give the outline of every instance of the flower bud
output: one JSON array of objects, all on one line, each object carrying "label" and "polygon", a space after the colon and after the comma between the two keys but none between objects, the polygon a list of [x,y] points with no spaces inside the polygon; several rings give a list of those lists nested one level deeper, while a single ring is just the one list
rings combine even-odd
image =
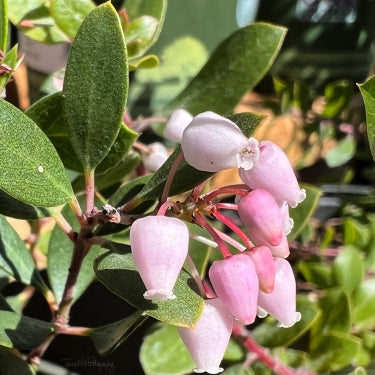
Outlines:
[{"label": "flower bud", "polygon": [[158,142],[155,142],[148,145],[149,152],[143,154],[143,163],[146,169],[151,172],[154,172],[160,168],[168,158],[169,156],[168,152],[166,148],[162,143]]},{"label": "flower bud", "polygon": [[252,260],[248,255],[240,253],[229,257],[225,259],[213,262],[209,270],[209,278],[217,296],[225,305],[234,317],[239,320],[242,324],[247,325],[253,323],[257,314],[257,301],[259,289],[259,283],[255,267]]},{"label": "flower bud", "polygon": [[239,174],[244,183],[253,189],[262,189],[267,191],[274,196],[280,206],[286,200],[291,207],[295,207],[306,198],[306,193],[304,189],[300,189],[292,167],[285,153],[274,143],[267,141],[262,141],[260,144],[260,154],[259,158],[252,169],[245,170],[244,168],[239,168]]},{"label": "flower bud", "polygon": [[266,293],[271,293],[274,287],[275,275],[275,265],[272,254],[271,250],[266,246],[258,246],[247,252],[253,261],[259,281],[259,286],[260,290]]},{"label": "flower bud", "polygon": [[180,336],[192,357],[196,365],[195,373],[201,373],[206,372],[210,374],[216,374],[223,371],[220,365],[226,350],[232,332],[233,322],[229,312],[220,300],[218,298],[206,300],[202,314],[194,328],[178,327]]},{"label": "flower bud", "polygon": [[168,120],[164,129],[163,133],[164,137],[175,142],[181,143],[183,132],[188,125],[192,121],[193,117],[189,112],[183,109],[178,109],[173,111]]},{"label": "flower bud", "polygon": [[281,258],[275,258],[275,265],[276,269],[275,284],[273,291],[270,293],[259,292],[258,301],[259,307],[267,312],[279,321],[278,327],[282,327],[287,328],[292,326],[301,319],[301,314],[296,311],[296,284],[292,268],[289,263],[289,262]]},{"label": "flower bud", "polygon": [[258,189],[252,191],[245,196],[241,198],[238,204],[238,212],[242,221],[247,228],[250,238],[258,245],[264,245],[270,248],[273,255],[285,257],[289,255],[289,248],[284,230],[284,225],[281,213],[280,208],[271,194],[264,190]]},{"label": "flower bud", "polygon": [[236,124],[229,120],[212,112],[204,112],[194,117],[192,121],[184,131],[181,144],[185,159],[190,165],[199,170],[211,172],[217,172],[228,168],[241,167],[246,170],[252,168],[259,155],[258,141],[253,138],[247,139]]},{"label": "flower bud", "polygon": [[187,255],[188,251],[189,233],[186,224],[181,220],[174,218],[162,216],[149,216],[136,220],[133,224],[130,231],[130,241],[132,252],[134,262],[147,289],[143,297],[156,301],[162,301],[176,298],[172,291]]}]

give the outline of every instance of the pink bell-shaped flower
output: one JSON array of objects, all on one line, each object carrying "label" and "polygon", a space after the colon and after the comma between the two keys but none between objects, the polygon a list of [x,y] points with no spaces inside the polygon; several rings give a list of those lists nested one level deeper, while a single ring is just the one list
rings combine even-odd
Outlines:
[{"label": "pink bell-shaped flower", "polygon": [[216,374],[223,371],[220,365],[226,350],[231,334],[233,326],[233,320],[230,316],[229,312],[221,301],[218,298],[206,300],[202,314],[194,328],[178,327],[179,334],[193,359],[196,365],[194,372],[199,373],[206,372],[210,374]]},{"label": "pink bell-shaped flower", "polygon": [[292,326],[301,319],[301,314],[296,311],[296,283],[292,268],[287,260],[280,258],[275,258],[275,265],[276,269],[275,284],[273,291],[270,293],[259,292],[258,300],[258,304],[260,308],[268,313],[279,321],[278,327],[282,327],[287,328]]},{"label": "pink bell-shaped flower", "polygon": [[238,204],[238,212],[242,221],[246,227],[250,237],[258,246],[263,245],[268,246],[274,256],[287,257],[289,254],[289,248],[286,236],[284,230],[284,223],[280,208],[271,194],[264,190],[258,189],[252,191],[245,196],[241,198]]},{"label": "pink bell-shaped flower", "polygon": [[292,167],[285,153],[275,144],[269,141],[262,141],[260,144],[260,154],[259,158],[252,169],[245,170],[244,168],[239,168],[239,174],[244,183],[253,189],[261,189],[266,190],[273,195],[280,206],[286,200],[291,207],[295,207],[306,198],[306,194],[305,190],[300,188]]},{"label": "pink bell-shaped flower", "polygon": [[257,314],[257,301],[259,289],[259,282],[255,267],[251,258],[247,254],[240,253],[229,257],[225,259],[213,262],[209,270],[209,278],[217,296],[225,305],[234,317],[239,320],[242,324],[247,325],[253,323]]},{"label": "pink bell-shaped flower", "polygon": [[252,168],[259,155],[258,141],[253,138],[247,139],[238,126],[230,120],[219,115],[213,112],[204,112],[194,117],[191,122],[184,131],[181,144],[185,159],[190,165],[199,170],[211,172],[217,172],[229,168],[240,167],[245,170]]},{"label": "pink bell-shaped flower", "polygon": [[175,142],[181,143],[183,132],[188,125],[192,121],[193,117],[189,112],[183,109],[175,109],[170,116],[167,122],[163,132],[164,137]]},{"label": "pink bell-shaped flower", "polygon": [[188,229],[185,223],[179,219],[163,216],[149,216],[136,220],[133,224],[130,231],[130,241],[132,252],[134,262],[147,289],[143,298],[155,301],[162,301],[176,298],[172,291],[188,252],[189,234]]},{"label": "pink bell-shaped flower", "polygon": [[151,172],[154,172],[160,168],[168,158],[169,156],[168,151],[164,145],[159,142],[155,142],[148,145],[148,152],[147,152],[142,155],[143,163],[146,169]]},{"label": "pink bell-shaped flower", "polygon": [[255,267],[259,281],[259,289],[266,293],[270,293],[274,289],[275,275],[275,262],[274,262],[271,250],[266,246],[258,246],[245,253],[247,253],[250,256],[255,266]]}]

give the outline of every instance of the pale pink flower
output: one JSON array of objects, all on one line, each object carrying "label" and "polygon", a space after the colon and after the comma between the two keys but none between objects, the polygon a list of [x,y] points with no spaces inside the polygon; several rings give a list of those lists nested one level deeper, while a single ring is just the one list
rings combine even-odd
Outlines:
[{"label": "pale pink flower", "polygon": [[294,220],[290,217],[289,212],[289,206],[287,202],[286,201],[281,205],[280,209],[283,221],[285,234],[288,235],[292,230],[294,226]]},{"label": "pale pink flower", "polygon": [[247,253],[250,256],[254,263],[257,274],[259,281],[259,289],[266,293],[270,293],[274,289],[275,273],[275,265],[272,254],[271,250],[266,246],[258,246],[245,253]]},{"label": "pale pink flower", "polygon": [[304,189],[300,189],[299,185],[292,167],[285,153],[275,144],[269,141],[262,141],[260,144],[260,154],[259,158],[252,169],[247,170],[243,168],[239,168],[239,174],[244,183],[253,189],[261,189],[266,190],[272,195],[281,206],[285,200],[291,207],[295,207],[305,199],[306,193]]},{"label": "pale pink flower", "polygon": [[192,121],[193,117],[189,112],[184,109],[177,109],[173,111],[169,118],[163,131],[164,137],[175,142],[181,143],[183,132],[188,125]]},{"label": "pale pink flower", "polygon": [[281,327],[287,328],[292,326],[301,319],[301,314],[296,311],[296,283],[292,268],[289,263],[289,262],[281,258],[275,258],[275,265],[276,269],[275,284],[273,291],[270,293],[265,293],[259,290],[258,303],[259,307],[271,315],[279,321],[278,326]]},{"label": "pale pink flower", "polygon": [[252,168],[259,156],[258,141],[253,138],[247,139],[238,126],[230,120],[219,115],[213,112],[204,112],[194,117],[191,122],[184,131],[181,144],[185,159],[190,165],[199,170],[211,172],[217,172],[229,168],[240,167],[245,170]]},{"label": "pale pink flower", "polygon": [[283,218],[278,204],[270,193],[261,189],[256,189],[247,194],[246,196],[241,198],[238,204],[238,212],[242,221],[246,227],[250,237],[258,246],[263,245],[268,246],[274,256],[287,257],[289,254],[289,248],[284,228]]},{"label": "pale pink flower", "polygon": [[230,316],[229,312],[224,305],[218,298],[206,300],[202,314],[194,328],[178,327],[179,334],[193,359],[196,365],[194,372],[199,373],[206,372],[210,374],[216,374],[223,371],[220,365],[226,350],[231,334],[233,326],[233,320]]},{"label": "pale pink flower", "polygon": [[168,158],[169,156],[168,150],[166,148],[162,143],[158,142],[155,142],[148,145],[148,151],[142,154],[142,160],[145,167],[148,171],[153,172],[154,172],[160,168]]},{"label": "pale pink flower", "polygon": [[217,296],[225,305],[234,317],[239,320],[242,324],[247,325],[253,323],[257,314],[257,301],[259,289],[259,283],[255,267],[252,260],[248,255],[240,253],[229,257],[225,259],[213,262],[209,270],[209,278]]},{"label": "pale pink flower", "polygon": [[143,297],[156,301],[162,301],[176,298],[172,291],[187,255],[188,251],[189,233],[186,224],[181,220],[174,218],[162,216],[149,216],[136,220],[133,224],[130,231],[130,241],[134,262],[147,289]]}]

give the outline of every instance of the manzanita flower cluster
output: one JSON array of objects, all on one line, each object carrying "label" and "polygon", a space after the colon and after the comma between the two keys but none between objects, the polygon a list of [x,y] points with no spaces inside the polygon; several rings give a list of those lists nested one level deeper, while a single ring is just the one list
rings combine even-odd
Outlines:
[{"label": "manzanita flower cluster", "polygon": [[[248,326],[258,317],[263,317],[269,314],[277,320],[280,327],[290,327],[300,320],[301,316],[296,310],[296,284],[292,268],[286,259],[289,254],[287,235],[293,227],[293,222],[289,215],[289,207],[295,207],[305,199],[306,193],[299,186],[291,165],[285,153],[274,143],[246,137],[237,125],[228,119],[212,112],[206,112],[193,117],[183,109],[172,114],[165,128],[165,136],[176,142],[180,142],[185,160],[196,169],[209,172],[217,172],[229,168],[237,168],[243,184],[223,187],[202,195],[202,186],[196,188],[184,203],[176,202],[164,202],[157,216],[147,216],[135,221],[131,228],[130,239],[134,261],[147,290],[143,296],[156,302],[177,298],[173,291],[178,276],[188,255],[189,241],[189,230],[183,219],[196,223],[208,231],[222,252],[223,259],[214,261],[208,271],[208,281],[197,280],[205,296],[205,305],[202,315],[194,328],[179,327],[179,333],[196,364],[195,372],[215,374],[222,371],[220,364],[230,338],[234,320]],[[206,218],[207,214],[221,221],[240,238],[241,243],[213,227]],[[235,210],[242,225],[237,224],[221,211]],[[236,196],[235,203],[220,202],[220,195],[229,194]]]}]

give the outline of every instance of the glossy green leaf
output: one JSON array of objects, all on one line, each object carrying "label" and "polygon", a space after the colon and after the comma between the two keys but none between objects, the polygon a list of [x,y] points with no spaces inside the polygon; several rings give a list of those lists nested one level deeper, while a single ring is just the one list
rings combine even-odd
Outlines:
[{"label": "glossy green leaf", "polygon": [[332,271],[331,266],[322,262],[306,261],[301,261],[298,265],[298,269],[306,281],[315,285],[320,289],[324,289],[329,288],[333,286],[332,275]]},{"label": "glossy green leaf", "polygon": [[54,329],[54,325],[40,320],[20,315],[16,313],[7,311],[0,311],[0,345],[11,348],[24,349],[31,349],[39,346],[45,339],[48,335],[52,333]]},{"label": "glossy green leaf", "polygon": [[363,280],[365,275],[364,265],[362,261],[361,256],[358,250],[353,246],[348,246],[343,248],[342,248],[339,254],[335,259],[332,266],[332,274],[334,282],[339,286],[349,293],[359,286]]},{"label": "glossy green leaf", "polygon": [[321,190],[315,187],[309,185],[305,185],[301,184],[301,188],[304,188],[306,191],[306,199],[295,208],[289,210],[290,217],[294,220],[294,226],[291,232],[288,236],[289,240],[295,239],[301,232],[307,223],[310,218],[314,213],[319,201],[321,194]]},{"label": "glossy green leaf", "polygon": [[157,56],[153,55],[149,55],[133,60],[129,63],[129,70],[132,71],[138,69],[151,69],[157,67],[159,64],[159,60]]},{"label": "glossy green leaf", "polygon": [[128,87],[128,75],[127,56],[125,42],[117,12],[111,4],[107,2],[92,11],[82,24],[73,42],[66,69],[64,82],[63,97],[64,116],[68,126],[70,139],[74,150],[85,171],[93,170],[104,158],[110,150],[121,128],[122,117],[126,102]]},{"label": "glossy green leaf", "polygon": [[324,91],[324,95],[326,102],[322,115],[323,117],[330,118],[334,117],[339,115],[341,111],[345,109],[349,102],[351,98],[353,93],[352,82],[345,80],[342,80],[328,83]]},{"label": "glossy green leaf", "polygon": [[358,330],[363,330],[367,329],[372,330],[375,326],[375,279],[366,280],[356,288],[354,292],[352,297],[352,301],[353,321]]},{"label": "glossy green leaf", "polygon": [[9,26],[8,19],[7,4],[6,0],[0,0],[0,49],[4,54],[7,49],[8,43],[8,28]]},{"label": "glossy green leaf", "polygon": [[36,370],[29,364],[24,360],[18,356],[10,349],[0,345],[0,352],[1,374],[4,375],[36,375]]},{"label": "glossy green leaf", "polygon": [[301,320],[291,327],[286,329],[278,327],[274,320],[270,321],[266,320],[252,331],[252,335],[258,344],[271,348],[279,347],[286,347],[297,340],[300,337],[309,330],[319,316],[319,310],[315,304],[309,301],[306,297],[301,295],[297,297],[297,309],[301,314]]},{"label": "glossy green leaf", "polygon": [[97,278],[111,291],[127,302],[148,315],[162,321],[173,325],[186,326],[193,326],[199,318],[203,308],[203,300],[199,295],[196,289],[195,283],[189,274],[182,270],[175,286],[174,291],[176,299],[168,301],[154,303],[143,298],[143,294],[146,290],[133,262],[131,254],[118,254],[109,252],[97,258],[95,265],[95,270]]},{"label": "glossy green leaf", "polygon": [[[169,196],[171,196],[186,192],[212,176],[213,174],[209,172],[201,171],[197,170],[189,165],[184,159],[180,165],[176,173],[172,183]],[[168,159],[152,176],[137,197],[140,201],[152,198],[156,199],[161,196],[167,178],[170,172],[172,166],[181,151],[181,146],[178,146]],[[266,116],[252,113],[246,112],[228,116],[227,117],[232,121],[236,123],[245,135],[247,137],[251,137],[262,122]]]},{"label": "glossy green leaf", "polygon": [[127,3],[126,6],[126,10],[129,16],[131,21],[143,16],[150,16],[156,20],[157,22],[156,28],[151,38],[145,38],[139,46],[137,56],[144,54],[157,40],[162,29],[164,21],[167,8],[167,0],[134,0]]},{"label": "glossy green leaf", "polygon": [[[68,38],[59,27],[57,27],[54,20],[50,15],[49,6],[49,2],[45,0],[7,0],[9,20],[16,26],[26,35],[30,38],[43,43],[59,43],[68,41]],[[32,23],[35,27],[29,27],[29,24],[25,27],[22,26],[22,22]]]},{"label": "glossy green leaf", "polygon": [[65,34],[72,40],[73,40],[80,26],[84,19],[96,6],[94,2],[90,0],[52,0],[50,7],[50,12],[56,23]]},{"label": "glossy green leaf", "polygon": [[368,140],[373,159],[375,160],[375,76],[371,76],[365,83],[358,85],[359,88],[364,101],[366,116],[367,130]]},{"label": "glossy green leaf", "polygon": [[190,374],[195,367],[195,365],[188,351],[182,341],[175,326],[167,325],[163,325],[145,337],[140,350],[140,359],[143,369],[147,375],[177,375]]},{"label": "glossy green leaf", "polygon": [[29,251],[26,247],[24,243],[16,232],[3,216],[0,215],[0,268],[20,282],[26,285],[32,285],[42,292],[46,292],[48,288],[44,282],[36,268],[35,263]]},{"label": "glossy green leaf", "polygon": [[18,200],[1,190],[0,191],[0,214],[11,217],[19,219],[28,220],[32,220],[39,219],[51,216],[53,209],[50,208],[40,207],[29,205]]},{"label": "glossy green leaf", "polygon": [[73,192],[68,177],[55,149],[43,132],[37,126],[34,122],[15,107],[4,100],[0,100],[0,125],[1,137],[0,142],[1,146],[0,169],[0,188],[20,201],[33,205],[50,207],[60,205],[65,203],[73,198]]},{"label": "glossy green leaf", "polygon": [[96,349],[100,355],[107,355],[111,353],[133,333],[148,317],[144,315],[143,316],[141,311],[137,311],[129,316],[119,321],[103,326],[98,327],[92,330],[89,335],[92,340],[94,345]]},{"label": "glossy green leaf", "polygon": [[366,225],[362,223],[354,217],[345,217],[344,220],[343,232],[344,236],[343,241],[345,245],[353,245],[362,248],[366,247],[371,237],[370,234],[370,228]]},{"label": "glossy green leaf", "polygon": [[353,136],[349,135],[339,141],[336,146],[328,151],[325,158],[327,165],[331,168],[340,166],[344,164],[350,160],[355,156],[356,150],[356,142]]},{"label": "glossy green leaf", "polygon": [[[47,270],[48,278],[58,304],[60,302],[64,291],[66,281],[69,271],[73,250],[73,243],[65,233],[56,225],[53,230],[50,237],[48,251],[48,257]],[[99,246],[95,245],[90,250],[84,259],[81,267],[75,287],[75,292],[73,302],[76,302],[91,283],[95,276],[93,269],[93,263],[97,256],[100,254],[101,250]],[[73,212],[67,206],[62,210],[62,214],[76,232],[79,230],[79,224]]]},{"label": "glossy green leaf", "polygon": [[325,372],[338,370],[351,363],[353,358],[354,358],[360,347],[360,339],[348,333],[347,334],[339,332],[331,332],[331,333],[315,336],[311,344],[311,352],[313,359],[316,358],[317,367],[320,374]]},{"label": "glossy green leaf", "polygon": [[253,88],[268,71],[281,47],[286,32],[285,28],[263,23],[255,23],[251,25],[236,31],[228,38],[220,44],[207,63],[181,94],[167,106],[171,109],[181,107],[193,114],[197,114],[209,110],[219,113],[231,113],[246,92]]}]

